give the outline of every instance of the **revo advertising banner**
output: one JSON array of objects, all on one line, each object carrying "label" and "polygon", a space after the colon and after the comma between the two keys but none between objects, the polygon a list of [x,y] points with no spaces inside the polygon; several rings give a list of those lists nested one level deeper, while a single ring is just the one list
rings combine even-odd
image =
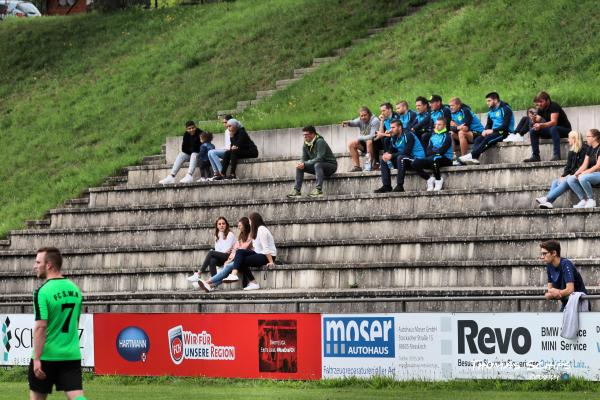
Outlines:
[{"label": "revo advertising banner", "polygon": [[148,314],[126,314],[102,313],[95,315],[95,371],[99,374],[195,376],[291,379],[321,379],[321,357],[320,314],[174,314],[170,313]]},{"label": "revo advertising banner", "polygon": [[[0,365],[29,365],[33,348],[33,338],[34,314],[0,314],[0,324],[1,328],[0,333]],[[81,314],[79,322],[79,330],[80,346],[82,358],[82,366],[87,367],[94,367],[94,359],[93,314]]]}]

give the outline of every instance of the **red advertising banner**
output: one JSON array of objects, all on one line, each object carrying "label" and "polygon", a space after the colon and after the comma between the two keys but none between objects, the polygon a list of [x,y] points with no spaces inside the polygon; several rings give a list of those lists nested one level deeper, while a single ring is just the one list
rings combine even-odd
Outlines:
[{"label": "red advertising banner", "polygon": [[95,361],[95,372],[99,374],[199,376],[220,377],[294,379],[321,379],[321,314],[137,314],[99,313],[94,315]]}]

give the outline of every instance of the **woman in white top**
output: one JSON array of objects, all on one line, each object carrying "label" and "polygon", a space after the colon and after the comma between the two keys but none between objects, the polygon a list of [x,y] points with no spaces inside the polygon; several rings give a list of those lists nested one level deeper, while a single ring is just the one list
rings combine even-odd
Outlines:
[{"label": "woman in white top", "polygon": [[228,258],[235,243],[236,242],[235,235],[231,232],[229,224],[225,217],[219,217],[215,223],[215,232],[214,230],[215,239],[214,250],[209,251],[200,269],[187,279],[192,282],[198,282],[200,274],[209,269],[212,277],[217,274],[216,266],[223,266],[225,262]]},{"label": "woman in white top", "polygon": [[[249,268],[256,267],[260,267],[266,265],[269,269],[275,266],[274,262],[277,252],[272,234],[265,225],[262,216],[257,213],[251,213],[249,217],[251,232],[250,237],[252,238],[254,250],[250,250],[238,249],[233,260],[233,272],[222,281],[228,283],[239,281],[238,270],[243,273],[244,283],[249,282],[245,285],[244,290],[256,290],[260,288]],[[205,282],[200,281],[201,288],[208,292],[212,289],[210,285]]]}]

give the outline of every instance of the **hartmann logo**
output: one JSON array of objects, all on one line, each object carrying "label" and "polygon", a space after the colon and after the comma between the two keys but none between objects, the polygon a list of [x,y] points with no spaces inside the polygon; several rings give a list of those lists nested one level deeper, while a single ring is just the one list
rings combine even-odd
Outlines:
[{"label": "hartmann logo", "polygon": [[376,358],[391,358],[395,357],[395,340],[394,317],[323,317],[323,345],[324,357],[353,357]]}]

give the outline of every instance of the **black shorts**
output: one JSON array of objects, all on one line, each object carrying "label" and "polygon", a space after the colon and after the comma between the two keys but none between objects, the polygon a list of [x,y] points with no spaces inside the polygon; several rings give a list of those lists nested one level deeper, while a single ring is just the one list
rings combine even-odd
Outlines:
[{"label": "black shorts", "polygon": [[40,393],[52,393],[52,389],[55,384],[57,391],[69,391],[82,390],[82,377],[81,360],[59,361],[41,361],[42,365],[42,369],[46,375],[46,379],[40,380],[36,377],[33,371],[33,360],[31,360],[29,366],[29,371],[28,378],[30,390]]}]

